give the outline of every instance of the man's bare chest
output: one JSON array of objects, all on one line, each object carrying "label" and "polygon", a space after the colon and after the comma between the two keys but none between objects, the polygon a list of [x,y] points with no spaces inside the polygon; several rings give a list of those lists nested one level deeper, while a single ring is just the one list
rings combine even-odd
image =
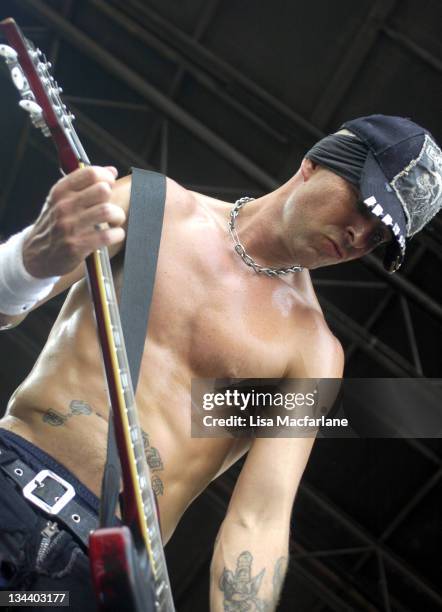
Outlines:
[{"label": "man's bare chest", "polygon": [[293,331],[293,326],[289,303],[291,299],[282,297],[286,305],[281,309],[281,296],[285,289],[273,278],[258,278],[247,269],[232,264],[231,258],[237,255],[230,250],[230,243],[218,245],[214,235],[210,251],[206,239],[191,239],[187,234],[179,244],[179,253],[172,243],[161,250],[151,307],[145,353],[149,354],[149,343],[168,352],[172,362],[184,364],[192,376],[211,377],[275,377],[282,376],[287,365],[288,341]]}]

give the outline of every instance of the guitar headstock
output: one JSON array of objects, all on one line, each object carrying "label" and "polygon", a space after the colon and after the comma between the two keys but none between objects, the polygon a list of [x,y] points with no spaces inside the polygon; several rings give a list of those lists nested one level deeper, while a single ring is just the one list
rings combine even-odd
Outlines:
[{"label": "guitar headstock", "polygon": [[53,137],[59,153],[61,167],[66,173],[78,168],[80,163],[88,164],[89,162],[73,127],[74,114],[70,113],[60,96],[62,89],[51,74],[51,64],[40,49],[36,48],[33,43],[24,36],[12,17],[0,22],[0,27],[9,44],[0,44],[0,55],[5,60],[10,72],[12,80],[19,92],[21,97],[19,104],[21,108],[28,112],[33,125],[41,130],[46,137]]}]

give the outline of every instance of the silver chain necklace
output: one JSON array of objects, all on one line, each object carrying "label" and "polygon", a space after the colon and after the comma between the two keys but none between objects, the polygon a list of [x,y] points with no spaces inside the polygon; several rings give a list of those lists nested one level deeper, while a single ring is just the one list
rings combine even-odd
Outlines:
[{"label": "silver chain necklace", "polygon": [[271,277],[280,276],[295,272],[299,272],[304,269],[300,266],[294,265],[294,266],[283,268],[277,268],[265,267],[258,264],[247,254],[244,247],[241,243],[239,239],[235,225],[236,219],[241,209],[246,203],[254,200],[254,198],[248,197],[242,197],[236,201],[233,208],[230,213],[230,220],[228,224],[229,232],[235,244],[234,248],[237,254],[241,257],[245,264],[253,269],[257,274],[265,274]]}]

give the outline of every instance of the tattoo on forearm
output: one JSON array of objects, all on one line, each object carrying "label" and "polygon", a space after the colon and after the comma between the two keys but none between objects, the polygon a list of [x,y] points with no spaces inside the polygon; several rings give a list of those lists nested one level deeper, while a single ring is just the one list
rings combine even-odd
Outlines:
[{"label": "tattoo on forearm", "polygon": [[275,604],[278,602],[281,592],[286,572],[287,571],[288,561],[286,557],[282,556],[277,561],[275,565],[274,575],[272,579],[273,585],[273,596]]},{"label": "tattoo on forearm", "polygon": [[81,400],[72,400],[69,406],[69,413],[64,414],[56,410],[51,408],[46,411],[43,415],[42,420],[49,425],[54,426],[61,426],[65,424],[68,419],[74,416],[83,415],[88,415],[92,414],[92,410],[90,406],[85,402]]},{"label": "tattoo on forearm", "polygon": [[[150,443],[148,434],[142,429],[142,434],[145,454],[147,463],[149,467],[152,472],[156,472],[160,471],[164,469],[164,465],[159,452],[157,448],[151,446]],[[151,477],[152,487],[154,492],[156,496],[163,495],[164,491],[164,486],[162,480],[157,474]]]},{"label": "tattoo on forearm", "polygon": [[253,557],[250,551],[244,551],[238,556],[235,573],[225,567],[220,578],[219,585],[220,590],[225,593],[223,603],[225,612],[251,612],[255,610],[258,612],[272,612],[275,610],[283,583],[287,562],[286,557],[280,557],[276,562],[272,581],[273,585],[273,592],[270,598],[262,599],[258,594],[266,569],[264,567],[254,578],[252,575],[252,569]]}]

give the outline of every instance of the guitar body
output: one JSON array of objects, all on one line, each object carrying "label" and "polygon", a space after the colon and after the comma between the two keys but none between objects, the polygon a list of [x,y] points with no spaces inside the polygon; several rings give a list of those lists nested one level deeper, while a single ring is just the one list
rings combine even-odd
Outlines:
[{"label": "guitar body", "polygon": [[93,581],[99,612],[113,612],[117,610],[125,610],[133,612],[155,612],[157,609],[155,605],[155,593],[152,587],[152,575],[146,550],[136,551],[131,532],[127,526],[100,529],[91,534],[89,541],[89,554]]}]

